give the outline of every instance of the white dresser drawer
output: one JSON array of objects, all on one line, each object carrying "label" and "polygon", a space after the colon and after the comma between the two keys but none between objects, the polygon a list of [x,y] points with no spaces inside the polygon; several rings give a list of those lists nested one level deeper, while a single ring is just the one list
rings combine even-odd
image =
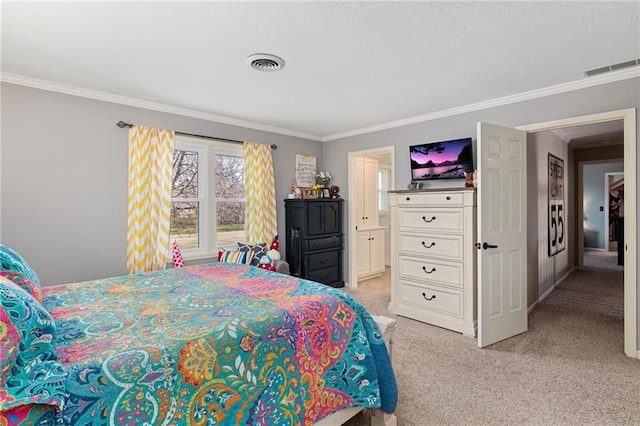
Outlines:
[{"label": "white dresser drawer", "polygon": [[462,232],[463,226],[463,209],[448,209],[404,208],[398,210],[398,226],[400,232],[412,232],[412,233],[424,231],[439,232]]},{"label": "white dresser drawer", "polygon": [[430,282],[463,288],[463,263],[449,262],[424,258],[418,258],[400,255],[398,259],[398,270],[400,277],[412,280],[418,279],[423,282]]},{"label": "white dresser drawer", "polygon": [[422,235],[417,235],[399,234],[397,241],[397,250],[401,253],[408,253],[423,256],[446,258],[453,260],[463,260],[463,237],[460,235],[453,235],[451,236],[426,234]]},{"label": "white dresser drawer", "polygon": [[425,310],[438,312],[459,318],[463,318],[463,301],[462,292],[460,291],[424,286],[415,285],[412,283],[401,281],[399,283],[399,303],[416,307]]},{"label": "white dresser drawer", "polygon": [[424,205],[435,206],[433,205],[442,206],[463,206],[463,194],[459,192],[453,192],[449,193],[441,192],[435,193],[424,193],[410,194],[408,193],[398,194],[398,206],[417,206]]}]

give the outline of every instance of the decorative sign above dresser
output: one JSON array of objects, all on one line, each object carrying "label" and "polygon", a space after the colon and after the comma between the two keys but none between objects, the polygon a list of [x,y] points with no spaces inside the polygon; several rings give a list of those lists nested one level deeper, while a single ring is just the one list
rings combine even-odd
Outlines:
[{"label": "decorative sign above dresser", "polygon": [[312,187],[316,182],[316,156],[296,154],[295,165],[295,175],[296,183],[298,187]]}]

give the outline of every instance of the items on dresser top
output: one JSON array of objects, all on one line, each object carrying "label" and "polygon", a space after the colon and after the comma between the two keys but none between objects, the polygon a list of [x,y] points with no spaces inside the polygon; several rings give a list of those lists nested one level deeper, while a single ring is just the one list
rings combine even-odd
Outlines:
[{"label": "items on dresser top", "polygon": [[392,282],[390,312],[460,332],[469,336],[475,336],[477,328],[476,302],[477,298],[476,281],[476,255],[474,246],[476,233],[476,193],[474,189],[459,188],[448,190],[414,190],[390,191],[391,220]]}]

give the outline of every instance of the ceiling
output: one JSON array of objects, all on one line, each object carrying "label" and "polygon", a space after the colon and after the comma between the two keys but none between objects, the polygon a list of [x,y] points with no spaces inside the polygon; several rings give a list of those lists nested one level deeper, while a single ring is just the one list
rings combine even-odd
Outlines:
[{"label": "ceiling", "polygon": [[550,131],[570,145],[573,149],[583,149],[604,146],[622,145],[624,141],[624,120],[609,121],[562,128]]},{"label": "ceiling", "polygon": [[[585,79],[584,71],[640,58],[640,2],[187,2],[2,2],[1,78],[5,81],[70,93],[320,140],[329,140],[440,113]],[[272,53],[286,60],[285,68],[277,72],[258,72],[244,62],[253,53]]]}]

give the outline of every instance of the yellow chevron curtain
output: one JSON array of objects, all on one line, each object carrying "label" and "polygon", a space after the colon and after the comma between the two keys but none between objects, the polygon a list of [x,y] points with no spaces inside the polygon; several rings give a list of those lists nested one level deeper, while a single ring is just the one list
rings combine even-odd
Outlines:
[{"label": "yellow chevron curtain", "polygon": [[246,198],[245,211],[245,237],[248,244],[270,243],[277,233],[277,221],[274,172],[271,149],[270,145],[243,142],[244,176]]},{"label": "yellow chevron curtain", "polygon": [[134,125],[129,131],[129,177],[126,265],[128,274],[164,269],[168,259],[171,204],[172,159],[175,140],[175,135],[173,131]]}]

